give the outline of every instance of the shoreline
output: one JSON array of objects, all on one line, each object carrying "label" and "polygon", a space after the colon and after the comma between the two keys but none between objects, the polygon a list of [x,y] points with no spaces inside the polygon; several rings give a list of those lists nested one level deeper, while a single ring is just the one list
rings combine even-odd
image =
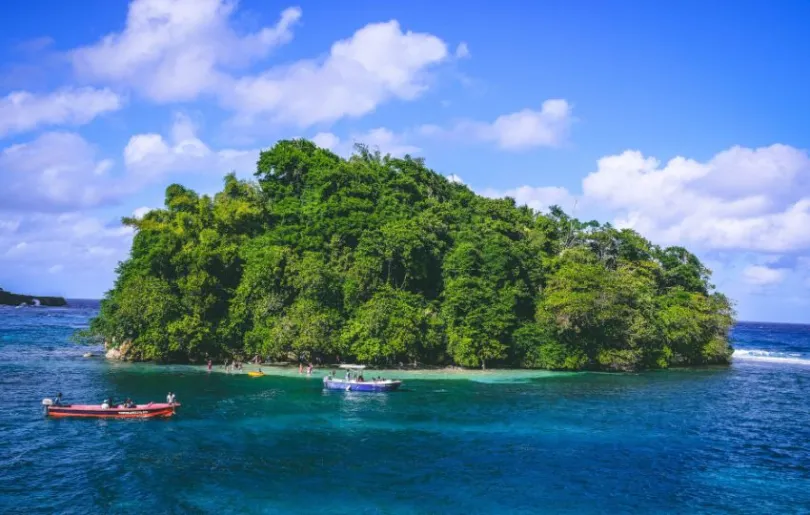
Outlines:
[{"label": "shoreline", "polygon": [[[633,372],[587,371],[556,371],[540,369],[489,369],[485,370],[457,368],[425,368],[403,369],[365,368],[364,372],[371,377],[381,376],[387,379],[448,379],[471,380],[479,382],[523,382],[530,379],[571,377],[582,375],[635,375],[660,372],[698,372],[710,370],[726,369],[730,365],[707,365],[690,367],[672,367],[668,369],[649,370]],[[290,365],[265,365],[245,364],[240,371],[226,371],[222,365],[214,365],[211,371],[209,372],[206,365],[182,365],[204,372],[231,375],[243,375],[247,376],[248,372],[261,371],[267,376],[281,377],[316,378],[320,380],[334,370],[340,375],[346,372],[338,367],[314,367],[311,375],[298,372],[298,367]]]},{"label": "shoreline", "polygon": [[[390,369],[366,367],[363,372],[370,377],[382,376],[387,379],[488,379],[494,382],[506,382],[517,380],[525,380],[535,378],[550,378],[577,375],[583,372],[513,369],[494,369],[486,370],[451,368],[424,368],[402,369],[396,368]],[[296,377],[304,379],[316,379],[320,380],[331,372],[336,371],[339,375],[346,372],[337,365],[314,367],[311,375],[300,373],[297,366],[293,365],[269,364],[262,365],[250,364],[244,364],[242,370],[229,372],[221,365],[214,365],[209,372],[207,365],[185,365],[194,369],[209,373],[215,373],[229,375],[243,375],[247,376],[248,372],[262,371],[266,376],[283,377]]]}]

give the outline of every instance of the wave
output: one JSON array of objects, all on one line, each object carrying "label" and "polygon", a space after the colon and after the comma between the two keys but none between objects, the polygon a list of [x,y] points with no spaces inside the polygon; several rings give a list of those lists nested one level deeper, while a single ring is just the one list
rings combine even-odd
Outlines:
[{"label": "wave", "polygon": [[732,358],[742,360],[776,363],[785,363],[805,365],[810,365],[810,358],[807,357],[800,353],[780,352],[755,349],[736,349],[733,354]]}]

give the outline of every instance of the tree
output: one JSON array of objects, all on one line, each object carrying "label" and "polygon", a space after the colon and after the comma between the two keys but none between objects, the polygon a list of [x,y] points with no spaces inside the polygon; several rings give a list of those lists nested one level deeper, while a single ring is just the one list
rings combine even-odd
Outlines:
[{"label": "tree", "polygon": [[487,199],[427,168],[421,159],[389,157],[360,145],[348,160],[305,140],[282,141],[260,154],[252,183],[227,174],[222,190],[211,198],[174,183],[166,189],[164,208],[122,221],[135,231],[130,256],[117,268],[117,277],[87,335],[117,347],[126,342],[131,358],[165,361],[194,361],[261,354],[281,359],[321,356],[381,364],[403,361],[478,367],[507,366],[575,370],[581,369],[622,370],[728,362],[731,352],[728,333],[735,317],[731,303],[710,284],[711,273],[692,252],[680,247],[659,248],[634,231],[575,219],[556,206],[541,214],[510,199]]}]

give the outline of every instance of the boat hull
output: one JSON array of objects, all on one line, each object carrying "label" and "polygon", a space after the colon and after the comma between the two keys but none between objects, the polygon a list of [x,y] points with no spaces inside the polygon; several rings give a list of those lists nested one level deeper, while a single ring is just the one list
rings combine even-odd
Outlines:
[{"label": "boat hull", "polygon": [[102,409],[100,405],[46,406],[46,416],[54,418],[107,418],[116,419],[139,418],[163,418],[170,417],[174,415],[179,404],[157,404],[153,403],[145,405],[137,405],[133,408],[116,408]]},{"label": "boat hull", "polygon": [[328,390],[360,392],[388,392],[397,390],[401,385],[402,381],[376,381],[360,382],[340,380],[326,380],[323,387]]}]

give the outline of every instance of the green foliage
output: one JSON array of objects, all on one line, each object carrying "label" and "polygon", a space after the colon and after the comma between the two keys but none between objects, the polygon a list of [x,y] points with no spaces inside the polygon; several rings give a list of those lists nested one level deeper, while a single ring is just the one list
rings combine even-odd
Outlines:
[{"label": "green foliage", "polygon": [[410,363],[561,369],[626,370],[727,362],[731,354],[727,336],[734,319],[730,302],[709,283],[710,273],[695,256],[681,247],[658,248],[633,231],[574,219],[555,206],[546,215],[516,205],[512,199],[486,199],[426,168],[420,159],[384,157],[361,146],[348,161],[303,140],[282,141],[259,156],[255,183],[226,175],[223,190],[210,199],[176,184],[167,188],[164,208],[151,211],[141,219],[124,219],[136,232],[129,259],[119,266],[117,282],[102,302],[101,312],[81,338],[101,338],[116,346],[126,344],[133,359],[184,361],[259,354],[280,359],[340,358],[383,365]]}]

